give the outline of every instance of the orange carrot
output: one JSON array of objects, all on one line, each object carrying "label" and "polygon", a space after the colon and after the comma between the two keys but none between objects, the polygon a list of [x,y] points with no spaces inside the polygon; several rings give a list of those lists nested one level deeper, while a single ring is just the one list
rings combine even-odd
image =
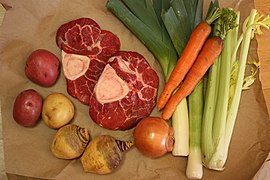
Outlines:
[{"label": "orange carrot", "polygon": [[222,40],[218,37],[212,37],[207,40],[194,64],[191,68],[183,82],[180,86],[180,87],[174,95],[170,98],[165,107],[162,113],[162,118],[168,120],[172,115],[175,110],[177,105],[186,97],[190,94],[198,83],[202,78],[209,68],[214,62],[220,54],[223,48],[223,40]]},{"label": "orange carrot", "polygon": [[206,22],[200,22],[191,34],[187,44],[183,51],[182,55],[181,55],[168,80],[158,100],[157,105],[158,110],[161,110],[165,105],[171,96],[173,92],[179,85],[184,78],[196,59],[206,40],[210,34],[211,32],[211,26]]}]

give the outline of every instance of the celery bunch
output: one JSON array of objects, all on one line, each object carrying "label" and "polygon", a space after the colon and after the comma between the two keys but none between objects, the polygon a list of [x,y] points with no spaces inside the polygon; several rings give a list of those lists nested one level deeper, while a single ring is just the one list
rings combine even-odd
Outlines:
[{"label": "celery bunch", "polygon": [[[237,15],[236,21],[238,27],[228,31],[224,41],[225,45],[222,53],[218,59],[209,70],[204,111],[202,129],[202,143],[203,163],[207,168],[217,170],[223,170],[228,155],[229,147],[238,110],[243,85],[248,53],[251,39],[253,38],[255,33],[259,33],[261,26],[269,28],[270,22],[269,16],[263,19],[253,8],[245,21],[242,28],[243,30],[240,36],[238,36],[240,14],[239,12],[235,12]],[[217,33],[220,29],[220,22],[217,21],[215,27]],[[237,60],[237,54],[239,51],[239,60]]]}]

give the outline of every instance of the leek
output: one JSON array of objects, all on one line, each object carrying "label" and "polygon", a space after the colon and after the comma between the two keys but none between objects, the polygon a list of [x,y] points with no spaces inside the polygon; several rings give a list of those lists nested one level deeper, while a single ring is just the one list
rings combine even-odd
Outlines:
[{"label": "leek", "polygon": [[[204,85],[203,78],[196,86],[193,91],[189,96],[188,98],[189,114],[189,129],[190,127],[189,136],[189,153],[186,170],[186,176],[191,179],[201,179],[203,176],[203,171],[201,147],[201,130],[203,114],[204,96]],[[201,22],[202,18],[202,12],[203,0],[198,0],[196,6],[196,10],[194,22],[194,28]]]},{"label": "leek", "polygon": [[153,7],[150,0],[122,0],[124,1],[118,0],[108,0],[106,5],[109,10],[127,26],[129,30],[138,37],[145,46],[152,52],[159,62],[160,64],[166,79],[168,78],[176,63],[177,59],[177,54],[167,32],[162,23],[161,24]]},{"label": "leek", "polygon": [[[167,7],[167,9],[164,8],[164,11],[161,16],[164,24],[172,40],[174,46],[179,56],[181,56],[182,52],[186,45],[190,35],[197,24],[201,21],[203,0],[196,0],[192,1],[188,0],[171,0],[171,5]],[[172,117],[172,125],[174,129],[174,134],[175,142],[174,147],[172,153],[175,156],[185,156],[189,155],[190,148],[192,143],[190,145],[190,130],[193,130],[188,126],[190,125],[189,118],[190,113],[188,113],[187,100],[185,97],[180,103],[177,107]],[[197,93],[197,95],[193,96],[195,100],[198,96],[203,98],[203,94]],[[190,167],[188,172],[194,171]],[[203,106],[203,103],[196,105]]]},{"label": "leek", "polygon": [[179,1],[174,0],[171,5],[168,9],[164,9],[164,11],[161,16],[165,26],[169,34],[175,48],[179,56],[181,55],[183,50],[185,47],[190,35],[193,29],[189,27],[194,24],[192,23],[186,19],[190,18],[185,7],[184,1],[182,0],[177,0]]},{"label": "leek", "polygon": [[186,176],[191,179],[201,179],[203,175],[203,170],[201,154],[201,125],[203,113],[203,90],[204,92],[203,85],[203,80],[201,80],[197,85],[193,91],[189,96],[188,99],[189,110],[190,126],[190,133],[189,137],[190,140],[189,145],[190,143],[190,148],[187,165],[186,172]]},{"label": "leek", "polygon": [[[184,48],[188,40],[191,30],[190,26],[191,22],[187,21],[188,15],[185,6],[184,1],[180,0],[176,1],[172,1],[170,6],[164,8],[161,17],[175,48],[179,56],[181,55]],[[174,145],[172,153],[175,156],[187,156],[189,153],[189,119],[187,103],[186,97],[177,107],[172,117],[172,126],[174,130]]]}]

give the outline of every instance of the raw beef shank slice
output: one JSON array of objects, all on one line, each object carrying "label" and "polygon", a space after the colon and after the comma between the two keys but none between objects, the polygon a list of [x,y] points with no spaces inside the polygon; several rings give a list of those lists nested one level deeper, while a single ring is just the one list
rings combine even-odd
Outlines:
[{"label": "raw beef shank slice", "polygon": [[57,32],[56,39],[57,44],[62,50],[62,60],[64,72],[66,78],[67,84],[67,90],[70,95],[76,98],[81,102],[88,105],[95,85],[107,62],[109,58],[119,51],[120,47],[120,41],[118,37],[109,31],[101,30],[98,24],[93,20],[89,18],[81,18],[69,22],[65,24],[61,25]]},{"label": "raw beef shank slice", "polygon": [[122,52],[117,53],[116,55],[110,58],[94,88],[93,96],[90,99],[90,106],[89,113],[93,121],[102,127],[113,130],[126,130],[134,127],[143,117],[149,116],[156,103],[156,99],[158,86],[158,77],[156,73],[149,65],[143,56],[135,52]]}]

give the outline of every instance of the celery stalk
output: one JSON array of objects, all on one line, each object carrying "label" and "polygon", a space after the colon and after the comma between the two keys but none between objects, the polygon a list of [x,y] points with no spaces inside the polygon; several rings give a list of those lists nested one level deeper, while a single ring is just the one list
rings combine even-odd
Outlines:
[{"label": "celery stalk", "polygon": [[[215,61],[213,65],[210,68],[208,72],[205,100],[203,116],[202,125],[202,146],[201,144],[202,150],[203,158],[202,160],[205,165],[209,160],[210,159],[214,150],[214,144],[212,140],[213,135],[213,131],[212,129],[214,122],[214,118],[216,107],[218,94],[220,74],[220,66],[221,56],[219,56]],[[213,36],[217,36],[220,31],[221,27],[221,19],[219,19],[214,23],[213,32]],[[218,7],[218,5],[211,2],[208,12],[208,15],[214,7]]]},{"label": "celery stalk", "polygon": [[[257,11],[254,9],[252,9],[249,16],[245,21],[242,28],[243,32],[239,38],[237,37],[238,28],[229,32],[227,36],[225,41],[227,40],[232,43],[225,44],[224,55],[225,58],[229,59],[228,64],[232,62],[230,75],[231,77],[229,81],[230,85],[230,91],[226,92],[226,97],[229,92],[229,99],[226,98],[228,102],[226,102],[227,106],[227,110],[223,109],[226,112],[221,112],[221,110],[215,109],[215,118],[213,124],[209,123],[204,123],[203,126],[203,133],[208,134],[213,134],[208,136],[203,136],[203,147],[202,145],[204,156],[204,165],[210,169],[219,170],[223,170],[228,156],[229,147],[236,119],[240,101],[246,66],[250,42],[255,33],[261,33],[260,26],[264,27],[268,29],[270,25],[270,17],[268,16],[262,20],[262,16],[258,15]],[[236,62],[236,55],[240,46],[241,45],[239,56],[239,60]],[[215,119],[218,117],[220,118],[222,114],[226,114],[225,122],[223,116],[221,123],[219,119]],[[227,64],[221,64],[220,69],[227,68]],[[208,144],[212,145],[210,149],[205,148]],[[237,21],[239,24],[239,16],[241,15],[237,13]],[[218,89],[219,93],[223,91],[223,89]],[[206,132],[206,130],[212,131],[214,132]],[[238,42],[236,43],[236,38],[238,38]],[[224,81],[219,83],[225,83]],[[203,120],[207,121],[207,118]],[[227,47],[229,50],[226,51]]]},{"label": "celery stalk", "polygon": [[[219,90],[219,82],[224,83],[219,80],[220,78],[220,62],[221,56],[219,56],[219,57],[212,66],[209,71],[208,78],[206,93],[206,98],[205,102],[203,122],[202,129],[202,149],[204,156],[203,161],[206,167],[210,161],[215,150],[216,150],[214,142],[212,141],[213,133],[213,124],[220,119],[215,119],[214,116],[215,112],[219,112],[216,110],[217,98]],[[235,28],[231,30],[230,29],[229,36],[226,38],[230,38],[231,43],[230,44],[231,49],[234,49],[236,46],[237,42],[238,27]],[[216,26],[214,28],[214,36],[218,30],[219,31],[220,27],[220,25],[219,27],[220,22],[217,22]],[[239,17],[240,15],[238,11],[237,15],[236,24],[239,24]],[[232,63],[236,60],[231,60],[230,63]],[[232,50],[228,51],[232,54]],[[222,132],[225,129],[221,129]],[[232,70],[232,65],[230,69]],[[230,86],[231,88],[231,84],[230,82]]]},{"label": "celery stalk", "polygon": [[[224,167],[220,167],[219,165],[220,161],[215,161],[215,158],[212,157],[221,156],[219,153],[223,154],[224,147],[223,147],[225,139],[226,121],[227,113],[229,98],[230,83],[231,65],[231,60],[232,48],[231,44],[232,40],[232,30],[229,30],[227,35],[224,41],[224,48],[221,55],[220,64],[220,73],[218,82],[219,84],[217,95],[215,111],[212,127],[213,128],[212,133],[212,152],[210,152],[210,156],[209,156],[204,159],[204,163],[208,168],[221,170]],[[205,140],[204,142],[207,141],[211,141],[209,140]],[[222,157],[217,157],[220,158],[224,158]]]},{"label": "celery stalk", "polygon": [[231,47],[232,39],[232,28],[235,27],[236,14],[232,10],[224,9],[219,19],[215,23],[213,35],[218,36],[224,39],[224,48],[221,54],[213,65],[209,70],[207,87],[206,92],[205,108],[204,110],[202,130],[202,144],[203,164],[207,167],[211,169],[216,167],[218,162],[212,162],[213,158],[218,147],[220,152],[223,150],[222,146],[225,138],[226,120],[228,105],[230,85],[231,63],[231,56],[227,55],[232,53],[232,45]]},{"label": "celery stalk", "polygon": [[[232,42],[231,46],[233,47],[234,50],[237,46],[237,41],[239,30],[239,26],[235,27],[234,30],[233,28],[231,34],[232,38]],[[240,12],[238,11],[235,13],[237,14],[236,23],[237,24],[241,23],[240,22]],[[232,64],[236,61],[236,57],[233,56],[231,59],[231,65],[234,65]]]},{"label": "celery stalk", "polygon": [[231,59],[230,55],[232,50],[231,47],[231,33],[232,31],[230,29],[227,36],[224,41],[224,48],[221,54],[220,66],[219,85],[219,90],[217,96],[217,101],[215,113],[215,120],[216,120],[213,127],[213,143],[216,144],[223,139],[225,133],[226,118],[228,105],[229,93],[230,85]]},{"label": "celery stalk", "polygon": [[[224,156],[223,163],[223,167],[225,163],[227,158],[229,147],[235,123],[241,96],[242,90],[243,81],[244,81],[245,70],[250,43],[252,32],[252,28],[250,28],[243,34],[245,34],[243,39],[242,42],[239,60],[239,66],[237,80],[230,108],[229,108],[226,121],[226,130],[224,146],[224,153],[223,158]],[[257,10],[253,9],[250,13],[249,18],[247,25],[247,27],[252,25],[253,24],[254,24],[255,17],[257,13]]]},{"label": "celery stalk", "polygon": [[212,131],[213,124],[217,97],[218,87],[219,83],[218,82],[219,77],[220,55],[217,60],[215,62],[211,67],[209,71],[208,76],[206,91],[204,109],[202,125],[202,145],[203,163],[205,164],[211,157],[214,150],[214,145],[212,139],[213,134]]},{"label": "celery stalk", "polygon": [[[223,160],[224,164],[225,164],[227,156],[228,156],[229,147],[232,136],[235,123],[240,102],[242,90],[244,79],[245,71],[247,60],[250,43],[251,40],[254,36],[254,34],[262,34],[260,27],[265,27],[263,28],[269,29],[270,23],[270,17],[268,16],[264,18],[262,17],[264,16],[259,15],[256,9],[252,9],[249,15],[244,24],[243,31],[242,35],[240,36],[239,41],[242,41],[241,46],[241,48],[239,58],[239,64],[236,82],[235,84],[235,88],[233,92],[231,103],[228,110],[226,124],[226,136],[224,144],[225,149],[224,151],[224,155],[222,156],[226,157]],[[238,45],[234,48],[238,49]],[[233,56],[235,56],[234,53]]]},{"label": "celery stalk", "polygon": [[[234,94],[231,105],[230,110],[226,109],[222,114],[225,113],[226,115],[225,124],[223,124],[221,129],[217,129],[222,132],[222,139],[217,140],[214,143],[216,143],[215,150],[215,151],[212,156],[210,161],[207,163],[207,167],[217,170],[221,170],[224,168],[227,157],[229,145],[234,124],[240,100],[245,69],[247,56],[250,42],[251,33],[252,29],[249,29],[246,33],[245,37],[243,39],[240,56],[240,64],[238,72],[237,81]],[[248,25],[254,24],[253,23],[255,18],[256,12],[257,11],[252,10],[249,19]],[[229,52],[224,52],[228,57],[232,57],[233,52],[231,51],[227,51]],[[233,47],[229,44],[224,46],[229,47],[232,51]],[[232,37],[228,34],[227,38],[232,40]],[[232,111],[232,107],[234,113],[230,114],[230,111]],[[227,112],[228,110],[229,114],[227,116]],[[228,102],[230,100],[226,100],[228,104]],[[216,113],[221,113],[217,111],[216,111]],[[215,131],[215,127],[214,125],[214,129]],[[216,137],[216,139],[220,138]],[[229,92],[228,90],[227,93]]]}]

